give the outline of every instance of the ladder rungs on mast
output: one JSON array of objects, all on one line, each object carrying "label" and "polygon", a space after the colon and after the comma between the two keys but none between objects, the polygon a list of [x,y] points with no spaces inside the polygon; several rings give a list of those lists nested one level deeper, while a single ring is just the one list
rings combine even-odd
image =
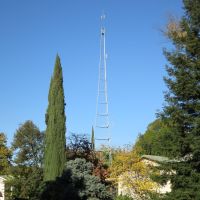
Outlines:
[{"label": "ladder rungs on mast", "polygon": [[99,116],[108,116],[108,113],[103,113],[105,114],[96,114]]},{"label": "ladder rungs on mast", "polygon": [[101,102],[98,104],[108,104],[108,102]]},{"label": "ladder rungs on mast", "polygon": [[109,141],[111,139],[109,138],[105,138],[107,139],[101,138],[95,138],[95,140],[105,141],[103,140]]},{"label": "ladder rungs on mast", "polygon": [[105,126],[95,126],[98,128],[109,128],[109,125]]}]

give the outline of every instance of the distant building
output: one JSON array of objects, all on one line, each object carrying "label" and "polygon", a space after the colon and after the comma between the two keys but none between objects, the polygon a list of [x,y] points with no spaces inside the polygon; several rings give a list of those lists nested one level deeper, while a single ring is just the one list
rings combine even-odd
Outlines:
[{"label": "distant building", "polygon": [[[163,163],[167,163],[178,162],[175,160],[170,160],[169,158],[161,156],[149,155],[143,155],[141,158],[144,163],[151,166],[156,166],[154,167],[158,166]],[[157,190],[158,193],[163,194],[168,193],[166,192],[171,192],[171,182],[172,181],[168,180],[165,185],[160,185],[158,189]],[[162,174],[162,171],[160,171],[160,174]]]},{"label": "distant building", "polygon": [[[169,158],[160,156],[148,155],[144,155],[141,157],[141,161],[145,163],[147,165],[151,166],[156,167],[163,163],[172,162],[177,162],[174,160],[170,160]],[[136,196],[138,195],[134,194],[134,191],[131,191],[125,187],[122,181],[120,181],[120,177],[119,176],[118,187],[118,195],[128,195],[134,198],[138,197]],[[168,192],[171,192],[171,182],[169,179],[165,185],[159,185],[159,187],[154,189],[156,190],[155,191],[160,194],[164,194]],[[162,174],[162,171],[160,171],[160,174]],[[174,173],[176,172],[171,172]]]}]

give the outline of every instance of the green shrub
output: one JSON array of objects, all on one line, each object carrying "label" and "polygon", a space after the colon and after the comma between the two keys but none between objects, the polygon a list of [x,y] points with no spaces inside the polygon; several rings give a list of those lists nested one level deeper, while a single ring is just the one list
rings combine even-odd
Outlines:
[{"label": "green shrub", "polygon": [[119,195],[121,196],[117,196],[115,200],[134,200],[132,198],[126,195],[125,196]]}]

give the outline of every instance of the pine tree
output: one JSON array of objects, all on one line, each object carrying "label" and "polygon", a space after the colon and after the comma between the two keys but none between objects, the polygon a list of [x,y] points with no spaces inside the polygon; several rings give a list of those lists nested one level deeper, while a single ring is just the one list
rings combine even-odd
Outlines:
[{"label": "pine tree", "polygon": [[65,159],[66,138],[65,137],[66,128],[65,123],[66,119],[65,112],[65,104],[64,97],[63,80],[62,69],[59,56],[57,54],[55,65],[53,76],[51,80],[48,99],[48,106],[46,116],[46,124],[47,126],[45,140],[45,145],[44,168],[44,180],[47,181],[54,180],[58,177],[62,175],[64,167]]},{"label": "pine tree", "polygon": [[177,173],[172,175],[171,179],[172,183],[172,192],[167,195],[165,199],[176,200],[194,200],[200,199],[200,0],[184,0],[184,6],[185,14],[180,21],[171,20],[167,27],[166,34],[172,42],[175,48],[164,52],[169,64],[166,68],[168,75],[165,79],[168,89],[169,89],[165,96],[166,104],[163,113],[163,118],[167,119],[169,127],[173,130],[171,134],[173,137],[172,141],[174,146],[174,152],[173,153],[179,161],[178,163],[172,165],[172,169]]},{"label": "pine tree", "polygon": [[95,143],[94,130],[94,129],[92,125],[92,130],[91,141],[91,145],[93,152],[95,149]]}]

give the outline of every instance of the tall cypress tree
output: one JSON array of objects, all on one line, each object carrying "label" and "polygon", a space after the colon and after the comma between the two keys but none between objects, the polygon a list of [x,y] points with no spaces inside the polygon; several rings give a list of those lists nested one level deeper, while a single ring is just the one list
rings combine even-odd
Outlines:
[{"label": "tall cypress tree", "polygon": [[59,56],[57,54],[56,58],[53,76],[51,80],[48,98],[48,106],[46,116],[46,123],[47,127],[45,137],[45,145],[44,168],[44,180],[47,181],[54,180],[58,177],[62,175],[64,167],[65,159],[65,154],[66,140],[65,136],[66,128],[65,124],[66,120],[65,111],[65,102],[64,97],[63,80],[62,69]]},{"label": "tall cypress tree", "polygon": [[185,14],[180,21],[171,20],[167,27],[166,34],[172,42],[175,47],[169,51],[165,50],[164,52],[169,64],[166,68],[168,75],[165,79],[168,89],[169,89],[165,96],[166,106],[164,107],[163,116],[166,120],[171,130],[171,134],[173,137],[172,143],[174,151],[173,153],[179,161],[171,166],[176,173],[172,175],[171,179],[172,183],[172,192],[166,195],[165,199],[176,200],[195,200],[200,199],[200,0],[183,0],[184,4]]},{"label": "tall cypress tree", "polygon": [[92,150],[95,150],[95,142],[94,129],[92,125],[92,131],[91,140],[91,144]]}]

